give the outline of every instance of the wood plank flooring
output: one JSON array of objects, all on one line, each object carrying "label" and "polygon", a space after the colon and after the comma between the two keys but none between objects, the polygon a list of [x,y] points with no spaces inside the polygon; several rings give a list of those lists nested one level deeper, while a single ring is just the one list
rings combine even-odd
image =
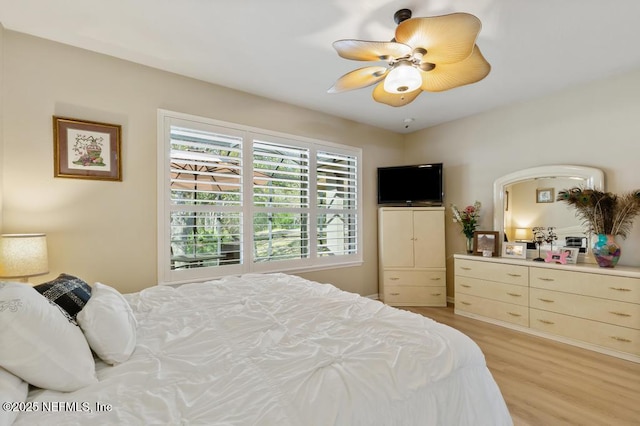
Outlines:
[{"label": "wood plank flooring", "polygon": [[516,426],[554,426],[558,425],[613,426],[640,425],[640,364],[535,336],[454,314],[452,305],[445,308],[410,307],[404,309],[429,317],[459,330],[474,340],[484,352],[487,364],[502,392]]}]

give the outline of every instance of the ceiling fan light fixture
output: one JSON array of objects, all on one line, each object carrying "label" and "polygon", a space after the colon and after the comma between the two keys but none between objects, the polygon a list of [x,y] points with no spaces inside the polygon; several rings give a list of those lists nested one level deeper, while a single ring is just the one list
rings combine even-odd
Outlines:
[{"label": "ceiling fan light fixture", "polygon": [[454,13],[438,16],[412,18],[411,9],[401,9],[393,16],[397,26],[394,37],[390,42],[349,39],[336,40],[333,45],[339,56],[345,59],[361,61],[387,61],[388,67],[376,66],[363,67],[341,76],[327,92],[336,93],[375,85],[372,96],[375,101],[394,107],[406,106],[418,97],[422,91],[440,92],[480,81],[489,74],[491,67],[484,57],[475,43],[482,26],[480,21],[476,16],[465,13]]},{"label": "ceiling fan light fixture", "polygon": [[404,93],[411,92],[421,87],[422,83],[422,77],[419,70],[407,61],[400,61],[394,65],[393,69],[389,72],[384,81],[384,90],[390,93]]}]

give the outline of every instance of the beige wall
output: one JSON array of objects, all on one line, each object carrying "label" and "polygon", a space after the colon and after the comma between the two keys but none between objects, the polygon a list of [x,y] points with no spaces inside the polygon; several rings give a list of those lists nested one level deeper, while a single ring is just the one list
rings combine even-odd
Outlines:
[{"label": "beige wall", "polygon": [[[621,191],[640,188],[638,168],[640,124],[640,71],[557,93],[550,96],[460,120],[404,136],[322,114],[33,37],[0,29],[0,85],[0,160],[2,167],[0,182],[3,232],[47,232],[49,240],[51,274],[31,280],[38,283],[63,272],[74,273],[90,282],[102,281],[128,293],[156,284],[156,115],[158,107],[287,133],[364,147],[364,266],[302,274],[309,279],[333,283],[346,290],[368,295],[377,293],[375,170],[377,166],[442,161],[445,165],[445,204],[465,205],[477,199],[483,203],[482,229],[492,229],[492,184],[497,177],[524,168],[548,164],[576,164],[603,168],[608,190]],[[123,183],[53,178],[52,114],[121,124],[123,128]],[[464,250],[464,239],[447,209],[447,254],[449,269],[448,290],[452,297],[452,253]],[[622,264],[640,266],[640,223],[623,244]]]},{"label": "beige wall", "polygon": [[[406,138],[405,161],[442,161],[445,166],[445,199],[447,207],[452,203],[462,206],[479,199],[483,205],[481,230],[493,230],[492,186],[495,179],[503,175],[526,168],[550,164],[574,164],[600,168],[604,171],[606,190],[620,192],[640,188],[640,71],[562,91],[550,96],[496,110],[414,133]],[[447,208],[447,254],[449,270],[448,295],[453,295],[451,273],[454,253],[464,250],[464,238],[458,225],[452,222],[451,211]],[[622,252],[620,264],[640,266],[640,217],[638,217],[631,233],[626,240],[621,240]]]},{"label": "beige wall", "polygon": [[[2,100],[4,97],[2,90],[4,86],[3,81],[4,70],[3,63],[4,51],[3,46],[4,32],[4,28],[0,22],[0,166],[4,165],[3,164],[3,138],[4,134],[3,130],[3,115]],[[2,168],[0,168],[0,234],[3,233],[3,177]]]},{"label": "beige wall", "polygon": [[[89,282],[101,281],[125,292],[135,291],[156,284],[156,120],[158,108],[204,116],[285,133],[363,147],[364,209],[364,266],[303,274],[315,280],[333,283],[346,290],[366,295],[377,294],[377,252],[375,171],[378,166],[401,164],[403,151],[401,135],[157,70],[113,58],[6,30],[2,33],[4,82],[1,93],[4,158],[1,169],[4,180],[2,189],[4,232],[46,232],[48,236],[51,274],[34,278],[32,282],[41,282],[65,272],[78,275]],[[122,124],[123,182],[105,182],[90,180],[53,178],[52,115]]]}]

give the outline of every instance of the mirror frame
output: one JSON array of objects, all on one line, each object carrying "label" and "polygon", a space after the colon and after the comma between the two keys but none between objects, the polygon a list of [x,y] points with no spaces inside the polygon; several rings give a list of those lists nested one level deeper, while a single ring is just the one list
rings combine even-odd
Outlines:
[{"label": "mirror frame", "polygon": [[[549,165],[525,169],[505,175],[495,180],[493,189],[494,199],[494,230],[499,231],[499,240],[501,244],[504,240],[504,215],[505,187],[519,182],[539,178],[546,178],[557,177],[570,178],[574,177],[584,179],[584,184],[579,185],[588,188],[596,188],[601,190],[605,190],[604,183],[604,175],[603,171],[597,168],[573,165]],[[590,252],[589,244],[587,244],[587,253]]]}]

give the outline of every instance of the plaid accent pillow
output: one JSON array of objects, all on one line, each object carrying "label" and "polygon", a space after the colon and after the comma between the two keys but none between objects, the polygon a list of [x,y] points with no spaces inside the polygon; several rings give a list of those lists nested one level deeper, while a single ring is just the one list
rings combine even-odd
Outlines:
[{"label": "plaid accent pillow", "polygon": [[49,300],[49,302],[59,307],[62,312],[67,318],[71,322],[77,325],[76,316],[82,309],[91,296],[91,288],[89,284],[77,277],[63,273],[53,280],[34,287],[37,291]]}]

